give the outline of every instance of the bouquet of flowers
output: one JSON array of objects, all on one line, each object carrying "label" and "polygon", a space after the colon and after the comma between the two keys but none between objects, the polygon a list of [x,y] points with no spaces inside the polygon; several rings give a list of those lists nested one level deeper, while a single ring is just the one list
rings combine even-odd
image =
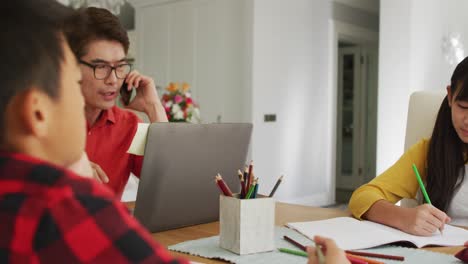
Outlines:
[{"label": "bouquet of flowers", "polygon": [[189,91],[190,87],[187,83],[183,83],[181,87],[179,87],[179,83],[171,83],[166,87],[166,91],[162,97],[162,103],[165,109],[169,122],[181,122],[200,123],[200,114],[198,106],[193,100]]}]

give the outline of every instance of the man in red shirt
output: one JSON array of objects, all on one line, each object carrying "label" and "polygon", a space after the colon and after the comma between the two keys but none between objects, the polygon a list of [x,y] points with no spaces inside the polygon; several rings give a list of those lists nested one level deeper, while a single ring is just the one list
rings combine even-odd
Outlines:
[{"label": "man in red shirt", "polygon": [[70,42],[71,48],[78,58],[83,77],[82,84],[82,89],[85,100],[85,114],[87,122],[87,136],[86,151],[93,166],[101,176],[104,182],[120,197],[127,182],[131,171],[139,177],[142,164],[142,157],[129,154],[127,152],[135,134],[139,120],[136,115],[128,111],[116,107],[115,103],[122,86],[125,82],[130,90],[133,86],[136,90],[136,95],[127,108],[146,113],[149,118],[150,122],[167,122],[167,116],[157,94],[153,79],[131,70],[131,66],[126,56],[129,48],[129,41],[127,33],[117,18],[107,10],[91,7],[79,11],[78,15],[67,25],[66,34]]},{"label": "man in red shirt", "polygon": [[152,238],[128,212],[112,192],[97,182],[77,175],[65,168],[79,160],[84,150],[86,133],[83,98],[80,85],[82,78],[78,63],[66,41],[62,30],[63,22],[74,12],[53,0],[15,0],[2,3],[0,24],[5,27],[2,36],[5,41],[0,42],[1,63],[0,94],[0,170],[0,263],[181,263],[171,257],[164,248],[156,244]]}]

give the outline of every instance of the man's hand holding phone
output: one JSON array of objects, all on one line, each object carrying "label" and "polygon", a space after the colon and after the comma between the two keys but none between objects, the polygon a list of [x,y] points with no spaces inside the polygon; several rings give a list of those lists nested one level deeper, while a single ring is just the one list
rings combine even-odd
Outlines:
[{"label": "man's hand holding phone", "polygon": [[[153,79],[147,76],[142,75],[136,71],[131,71],[128,75],[124,81],[120,91],[123,104],[128,108],[136,111],[145,112],[148,116],[151,123],[156,122],[167,122],[168,120],[163,106],[159,98],[156,90],[155,83]],[[136,89],[136,96],[130,101],[132,89]]]}]

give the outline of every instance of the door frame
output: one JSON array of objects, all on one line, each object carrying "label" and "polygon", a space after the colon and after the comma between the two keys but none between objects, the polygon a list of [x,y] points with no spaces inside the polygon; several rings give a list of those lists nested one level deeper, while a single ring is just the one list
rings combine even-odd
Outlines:
[{"label": "door frame", "polygon": [[[365,118],[362,110],[363,100],[366,96],[365,91],[362,90],[362,81],[365,80],[364,76],[365,72],[361,69],[363,65],[361,61],[362,56],[362,46],[357,44],[355,46],[338,49],[338,60],[339,68],[342,69],[343,65],[342,55],[353,55],[355,66],[353,76],[354,95],[352,109],[353,107],[353,121],[352,154],[353,155],[351,176],[338,180],[338,174],[336,174],[336,187],[343,188],[346,186],[354,188],[354,184],[359,176],[357,169],[357,167],[362,166],[360,158],[363,154],[359,147],[360,143],[364,140],[362,136],[362,122]],[[343,71],[339,69],[338,73],[337,108],[337,115],[336,122],[337,126],[336,135],[336,173],[340,172],[342,169],[342,157],[339,153],[343,148],[342,136],[343,132],[339,127],[341,126],[343,119],[343,85],[342,81],[343,77]]]},{"label": "door frame", "polygon": [[337,120],[338,112],[337,114],[338,82],[338,45],[339,41],[346,41],[358,44],[367,45],[372,45],[378,47],[379,39],[379,33],[372,30],[332,19],[329,19],[329,35],[331,47],[329,50],[329,77],[328,75],[329,83],[329,89],[331,92],[331,98],[330,111],[332,114],[332,137],[331,142],[333,143],[332,147],[329,167],[331,172],[329,176],[330,189],[328,191],[328,200],[333,202],[335,202],[336,188],[336,182],[337,162],[336,164],[337,150]]}]

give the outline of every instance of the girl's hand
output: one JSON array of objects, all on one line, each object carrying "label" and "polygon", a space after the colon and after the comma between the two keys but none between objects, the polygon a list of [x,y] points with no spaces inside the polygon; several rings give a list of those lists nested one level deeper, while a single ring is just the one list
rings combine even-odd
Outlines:
[{"label": "girl's hand", "polygon": [[415,235],[422,236],[430,236],[438,230],[443,230],[445,224],[451,221],[450,217],[448,216],[442,211],[431,205],[427,204],[423,204],[414,208],[406,208],[404,213],[405,217],[402,217],[400,225],[400,229],[405,232]]}]

